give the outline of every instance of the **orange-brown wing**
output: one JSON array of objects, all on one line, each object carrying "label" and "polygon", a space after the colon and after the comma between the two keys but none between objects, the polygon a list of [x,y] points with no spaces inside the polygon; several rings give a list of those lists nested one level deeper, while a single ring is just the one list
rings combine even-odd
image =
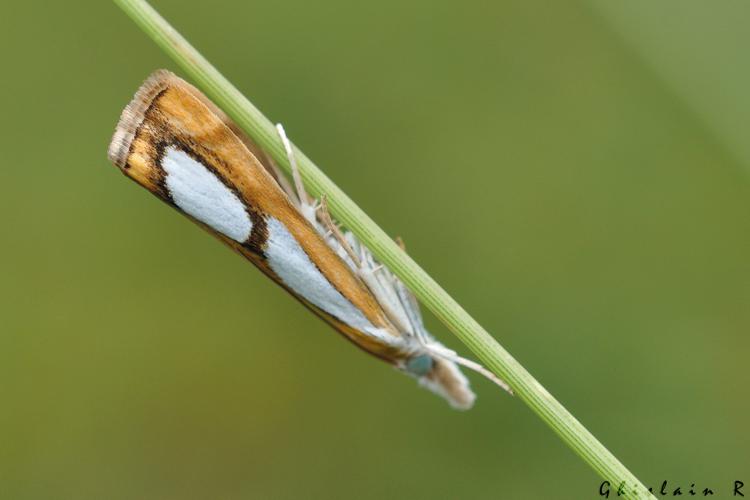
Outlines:
[{"label": "orange-brown wing", "polygon": [[298,211],[268,172],[240,139],[227,125],[230,121],[193,87],[169,72],[161,70],[149,77],[123,112],[109,149],[109,158],[127,176],[185,214],[249,260],[354,343],[370,353],[391,362],[404,358],[403,340],[371,293]]}]

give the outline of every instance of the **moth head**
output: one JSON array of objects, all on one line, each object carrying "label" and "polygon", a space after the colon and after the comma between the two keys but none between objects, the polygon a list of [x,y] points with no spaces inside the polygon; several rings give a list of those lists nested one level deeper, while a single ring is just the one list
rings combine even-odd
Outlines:
[{"label": "moth head", "polygon": [[405,361],[403,368],[406,372],[419,380],[420,385],[441,396],[454,408],[464,410],[470,409],[477,397],[470,388],[468,379],[459,369],[457,365],[452,361],[433,356],[427,353],[419,353]]}]

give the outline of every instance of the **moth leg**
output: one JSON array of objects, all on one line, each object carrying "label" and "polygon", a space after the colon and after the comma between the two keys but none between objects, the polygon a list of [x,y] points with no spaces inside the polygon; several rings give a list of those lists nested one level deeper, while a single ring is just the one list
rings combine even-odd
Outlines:
[{"label": "moth leg", "polygon": [[[414,295],[399,278],[394,275],[388,269],[388,274],[400,302],[406,313],[409,320],[412,325],[415,336],[421,345],[426,349],[431,342],[431,338],[425,329],[423,319],[418,301]],[[395,237],[396,244],[405,252],[406,248],[404,243],[401,237]]]},{"label": "moth leg", "polygon": [[299,205],[300,211],[308,221],[317,227],[316,212],[314,205],[314,201],[308,195],[305,189],[299,170],[295,155],[289,140],[282,125],[280,123],[276,125],[277,132],[282,142],[289,162],[293,181],[299,201]]},{"label": "moth leg", "polygon": [[295,206],[296,208],[301,209],[301,203],[296,192],[289,182],[288,178],[285,176],[276,163],[264,150],[260,150],[264,158],[264,163],[270,168],[273,173],[275,178],[282,189],[287,195]]},{"label": "moth leg", "polygon": [[353,234],[348,231],[345,235],[333,220],[328,209],[327,200],[324,195],[321,199],[319,217],[323,228],[327,229],[326,238],[330,234],[329,244],[335,249],[341,249],[340,254],[349,265],[370,291],[382,308],[388,318],[397,330],[408,336],[413,334],[408,318],[401,305],[395,290],[390,282],[381,279],[378,272],[383,266],[376,262],[367,248],[359,242]]},{"label": "moth leg", "polygon": [[327,198],[324,194],[320,201],[320,208],[319,213],[320,219],[324,226],[328,228],[332,235],[338,243],[344,250],[355,265],[359,268],[361,268],[361,262],[359,258],[352,248],[339,228],[334,222],[328,209]]},{"label": "moth leg", "polygon": [[[413,326],[416,339],[423,348],[435,356],[456,363],[480,374],[502,388],[511,395],[515,394],[508,384],[482,365],[474,361],[461,357],[454,351],[444,346],[432,338],[426,330],[423,321],[419,304],[413,293],[398,278],[394,277],[396,290],[403,306],[406,311]],[[405,247],[401,238],[396,238],[396,243],[405,251]]]},{"label": "moth leg", "polygon": [[346,237],[332,219],[328,210],[327,199],[324,195],[321,199],[321,209],[319,213],[320,219],[324,227],[328,228],[335,241],[344,251],[354,265],[353,269],[372,293],[388,317],[397,329],[407,334],[411,333],[410,329],[403,312],[398,310],[398,301],[391,289],[389,294],[389,288],[378,280],[377,272],[383,265],[376,264],[368,250],[363,245],[359,244],[360,255],[357,254],[349,243]]},{"label": "moth leg", "polygon": [[400,236],[396,236],[394,239],[396,243],[400,248],[402,251],[406,252],[406,248],[405,244],[403,240]]}]

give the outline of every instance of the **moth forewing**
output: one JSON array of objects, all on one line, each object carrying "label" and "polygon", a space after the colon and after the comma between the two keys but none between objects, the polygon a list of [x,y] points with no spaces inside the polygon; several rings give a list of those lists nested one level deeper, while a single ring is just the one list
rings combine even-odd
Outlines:
[{"label": "moth forewing", "polygon": [[[421,384],[446,398],[456,408],[469,408],[475,399],[466,379],[453,361],[439,355],[441,346],[427,334],[434,347],[424,342],[423,325],[411,325],[420,315],[408,309],[415,306],[399,298],[399,282],[385,275],[376,276],[378,264],[351,233],[331,235],[315,217],[319,207],[302,192],[292,193],[290,184],[276,174],[269,161],[262,165],[257,156],[263,154],[231,120],[195,88],[166,70],[158,70],[146,80],[122,114],[109,148],[109,158],[123,173],[196,222],[250,261],[348,339],[367,352],[418,378]],[[342,246],[344,240],[352,241],[362,253],[365,265],[349,257]]]}]

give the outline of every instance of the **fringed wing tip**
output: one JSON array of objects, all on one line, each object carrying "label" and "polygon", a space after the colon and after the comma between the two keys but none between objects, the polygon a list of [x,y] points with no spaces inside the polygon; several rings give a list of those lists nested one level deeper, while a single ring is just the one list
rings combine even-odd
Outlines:
[{"label": "fringed wing tip", "polygon": [[153,72],[141,85],[130,102],[122,112],[108,149],[108,158],[113,164],[122,169],[126,165],[131,145],[137,131],[144,119],[146,113],[154,99],[178,77],[166,69],[160,69]]}]

